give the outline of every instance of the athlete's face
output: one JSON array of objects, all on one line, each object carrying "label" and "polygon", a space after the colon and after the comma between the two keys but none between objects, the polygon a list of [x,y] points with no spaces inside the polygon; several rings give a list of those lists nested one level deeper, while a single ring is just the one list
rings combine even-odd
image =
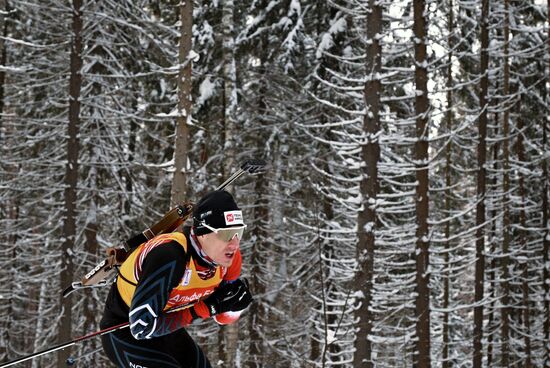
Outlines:
[{"label": "athlete's face", "polygon": [[218,264],[224,267],[230,267],[235,257],[235,255],[240,245],[240,240],[236,235],[228,242],[220,239],[216,233],[211,233],[199,236],[197,236],[205,254]]}]

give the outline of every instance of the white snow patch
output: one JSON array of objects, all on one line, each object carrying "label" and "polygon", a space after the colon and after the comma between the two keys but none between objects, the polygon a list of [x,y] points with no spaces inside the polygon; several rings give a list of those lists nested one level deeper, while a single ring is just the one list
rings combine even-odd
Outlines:
[{"label": "white snow patch", "polygon": [[327,329],[327,337],[326,335],[327,344],[331,344],[337,340],[336,333],[333,331],[329,329],[328,331]]},{"label": "white snow patch", "polygon": [[372,232],[374,228],[375,224],[374,222],[369,222],[365,224],[364,227],[365,232]]},{"label": "white snow patch", "polygon": [[346,30],[346,22],[344,18],[339,18],[333,23],[327,32],[322,35],[321,40],[318,46],[316,53],[316,58],[321,58],[324,51],[330,49],[334,44],[333,36]]},{"label": "white snow patch", "polygon": [[199,106],[203,104],[214,94],[214,89],[215,91],[216,84],[211,81],[210,76],[207,76],[204,80],[199,87],[199,94],[200,94],[197,100],[197,103]]},{"label": "white snow patch", "polygon": [[191,50],[186,58],[193,61],[194,62],[198,62],[200,58],[200,55],[193,50]]}]

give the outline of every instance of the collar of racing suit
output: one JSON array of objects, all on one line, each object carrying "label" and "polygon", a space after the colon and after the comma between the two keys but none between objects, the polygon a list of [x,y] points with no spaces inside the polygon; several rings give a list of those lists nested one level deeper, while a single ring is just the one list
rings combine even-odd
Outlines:
[{"label": "collar of racing suit", "polygon": [[209,267],[214,267],[212,268],[218,267],[218,264],[207,255],[204,251],[192,229],[191,228],[189,235],[190,242],[192,246],[194,251],[201,261],[202,261]]}]

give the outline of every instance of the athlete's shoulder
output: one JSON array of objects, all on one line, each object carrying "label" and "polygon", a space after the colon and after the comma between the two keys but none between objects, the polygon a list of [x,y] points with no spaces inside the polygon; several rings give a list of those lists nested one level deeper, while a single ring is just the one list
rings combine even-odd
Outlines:
[{"label": "athlete's shoulder", "polygon": [[183,245],[177,239],[165,237],[161,235],[159,239],[155,238],[145,244],[137,258],[135,265],[135,270],[137,275],[141,274],[141,271],[146,268],[152,268],[161,267],[162,265],[176,261],[177,264],[185,264],[186,251]]},{"label": "athlete's shoulder", "polygon": [[183,246],[186,246],[188,241],[186,235],[180,232],[173,232],[171,233],[170,233],[158,235],[154,238],[150,240],[149,240],[147,244],[159,244],[171,242],[176,242]]},{"label": "athlete's shoulder", "polygon": [[173,240],[162,243],[149,250],[145,255],[145,259],[149,260],[153,259],[170,261],[176,259],[184,257],[186,253],[181,244]]},{"label": "athlete's shoulder", "polygon": [[162,234],[155,237],[144,244],[140,251],[139,259],[143,260],[148,254],[154,250],[158,249],[162,249],[161,253],[164,251],[169,252],[173,248],[183,248],[184,253],[187,248],[187,241],[185,235],[180,233],[174,232],[175,233]]}]

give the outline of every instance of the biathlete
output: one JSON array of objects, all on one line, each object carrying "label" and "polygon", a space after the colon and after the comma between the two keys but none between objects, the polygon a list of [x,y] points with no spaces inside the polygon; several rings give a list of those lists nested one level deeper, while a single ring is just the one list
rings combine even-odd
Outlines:
[{"label": "biathlete", "polygon": [[141,245],[131,253],[121,266],[116,281],[109,292],[101,324],[101,329],[129,322],[130,328],[120,330],[102,336],[103,348],[109,359],[119,367],[146,368],[180,367],[207,368],[211,367],[207,357],[186,331],[184,327],[197,319],[213,318],[220,324],[234,323],[253,300],[246,279],[240,278],[242,261],[239,247],[245,227],[241,210],[227,191],[212,191],[202,198],[193,210],[193,226],[182,233],[178,232],[160,235]]}]

